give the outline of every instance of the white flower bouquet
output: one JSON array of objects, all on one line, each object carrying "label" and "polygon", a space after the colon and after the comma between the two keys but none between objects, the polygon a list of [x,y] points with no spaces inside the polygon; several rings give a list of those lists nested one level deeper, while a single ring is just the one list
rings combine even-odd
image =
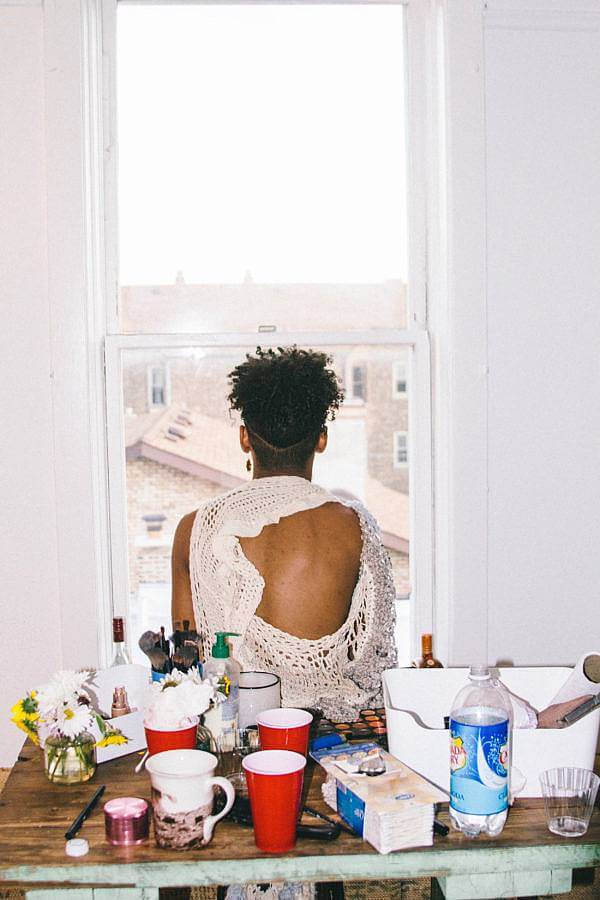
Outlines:
[{"label": "white flower bouquet", "polygon": [[203,680],[197,672],[190,670],[187,674],[174,669],[164,680],[152,683],[149,699],[146,705],[144,723],[147,727],[163,730],[175,730],[193,725],[199,716],[206,712],[212,701],[217,701],[217,691],[211,680]]}]

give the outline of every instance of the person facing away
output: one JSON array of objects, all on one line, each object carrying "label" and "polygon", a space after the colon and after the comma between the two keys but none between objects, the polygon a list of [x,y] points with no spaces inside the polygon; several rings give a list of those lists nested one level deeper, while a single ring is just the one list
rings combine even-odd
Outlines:
[{"label": "person facing away", "polygon": [[201,637],[204,660],[209,657],[216,630],[238,633],[233,652],[244,670],[275,672],[281,679],[282,706],[318,707],[333,719],[355,719],[361,708],[381,704],[381,677],[384,670],[397,665],[394,639],[395,595],[391,565],[374,519],[358,501],[342,500],[311,482],[315,454],[327,450],[327,419],[333,420],[344,396],[326,354],[294,347],[264,350],[260,348],[230,373],[229,406],[241,414],[240,444],[253,480],[209,501],[180,521],[175,534],[172,556],[172,621],[193,620]]}]

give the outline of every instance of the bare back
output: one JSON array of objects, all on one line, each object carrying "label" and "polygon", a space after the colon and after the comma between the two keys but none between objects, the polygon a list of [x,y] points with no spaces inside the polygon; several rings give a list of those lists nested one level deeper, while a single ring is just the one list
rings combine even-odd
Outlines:
[{"label": "bare back", "polygon": [[352,597],[359,575],[362,541],[359,519],[353,510],[336,502],[328,502],[318,507],[281,518],[278,523],[264,527],[258,536],[240,538],[240,544],[245,556],[256,568],[266,583],[256,615],[274,627],[297,637],[314,640],[337,631],[347,619]]}]

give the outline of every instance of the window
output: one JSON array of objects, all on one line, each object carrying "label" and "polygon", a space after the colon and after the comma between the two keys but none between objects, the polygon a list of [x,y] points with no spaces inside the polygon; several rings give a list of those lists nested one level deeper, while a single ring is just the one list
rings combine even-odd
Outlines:
[{"label": "window", "polygon": [[124,333],[160,333],[255,332],[262,326],[280,331],[400,328],[406,326],[406,209],[403,29],[403,5],[307,4],[117,4],[118,62],[117,69],[120,328]]},{"label": "window", "polygon": [[406,397],[407,393],[407,370],[406,363],[401,361],[396,361],[393,365],[393,379],[392,394],[395,399]]},{"label": "window", "polygon": [[352,373],[351,395],[354,400],[366,401],[367,397],[367,367],[364,365],[352,365]]},{"label": "window", "polygon": [[148,372],[148,409],[167,406],[169,402],[168,393],[168,368],[164,365],[154,365],[149,367]]},{"label": "window", "polygon": [[[407,8],[403,3],[269,4],[138,4],[114,4],[117,36],[115,65],[117,154],[110,155],[106,183],[116,192],[113,261],[118,289],[117,316],[109,303],[109,335],[106,342],[113,579],[115,593],[128,597],[132,640],[146,628],[168,623],[170,614],[170,542],[179,518],[210,497],[243,482],[248,477],[226,401],[228,372],[256,347],[294,343],[328,351],[346,387],[347,402],[329,428],[329,445],[315,463],[314,480],[341,496],[361,499],[377,518],[392,559],[396,589],[406,618],[413,580],[407,440],[410,432],[416,458],[428,459],[428,416],[429,390],[419,374],[429,369],[427,336],[413,307],[408,331],[408,279],[405,32]],[[409,423],[408,374],[416,399]],[[424,572],[430,548],[417,559]],[[394,391],[389,393],[390,371],[394,371]],[[412,304],[422,290],[414,285]]]},{"label": "window", "polygon": [[394,466],[397,468],[405,468],[408,464],[408,448],[407,441],[408,437],[407,432],[401,431],[395,431],[393,437]]}]

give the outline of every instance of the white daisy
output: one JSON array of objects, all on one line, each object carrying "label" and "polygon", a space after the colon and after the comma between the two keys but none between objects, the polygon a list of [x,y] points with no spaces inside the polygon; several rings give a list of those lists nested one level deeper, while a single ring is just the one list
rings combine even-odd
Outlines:
[{"label": "white daisy", "polygon": [[57,672],[46,685],[38,689],[37,696],[40,714],[46,718],[51,715],[53,710],[60,711],[64,704],[71,704],[76,703],[78,698],[85,693],[82,687],[89,675],[88,671],[80,672],[65,670]]},{"label": "white daisy", "polygon": [[57,726],[61,733],[66,737],[71,738],[75,738],[91,726],[91,712],[89,707],[86,705],[71,704],[64,707],[59,713],[57,717]]}]

